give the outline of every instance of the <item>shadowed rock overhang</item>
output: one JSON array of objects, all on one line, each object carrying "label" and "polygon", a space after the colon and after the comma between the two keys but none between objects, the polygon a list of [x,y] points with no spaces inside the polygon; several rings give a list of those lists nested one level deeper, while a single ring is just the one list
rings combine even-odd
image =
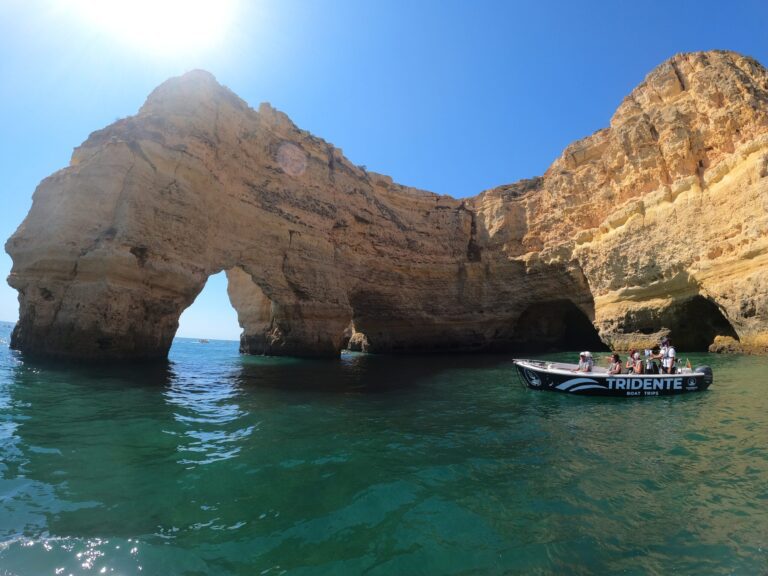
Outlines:
[{"label": "shadowed rock overhang", "polygon": [[[463,200],[406,187],[349,162],[336,147],[296,127],[286,116],[263,103],[257,112],[205,72],[194,71],[160,85],[136,115],[95,132],[74,152],[70,166],[46,178],[37,188],[29,214],[5,246],[14,261],[9,283],[19,292],[20,316],[11,346],[37,356],[97,359],[165,357],[184,309],[191,304],[211,274],[227,270],[230,298],[243,329],[241,350],[248,353],[335,356],[347,341],[363,342],[369,351],[434,351],[573,347],[573,339],[598,337],[608,347],[648,346],[661,334],[671,333],[700,348],[719,337],[747,350],[768,350],[768,72],[755,60],[730,52],[679,54],[655,69],[619,106],[608,127],[569,146],[543,176],[500,187]],[[696,338],[685,334],[686,326],[698,327]]]}]

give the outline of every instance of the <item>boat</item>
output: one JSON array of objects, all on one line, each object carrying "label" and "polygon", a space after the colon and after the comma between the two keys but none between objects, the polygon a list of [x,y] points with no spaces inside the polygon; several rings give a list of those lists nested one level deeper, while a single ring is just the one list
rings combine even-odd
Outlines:
[{"label": "boat", "polygon": [[675,395],[706,390],[713,383],[713,374],[710,366],[698,366],[694,368],[683,368],[676,374],[608,374],[607,368],[593,367],[591,372],[575,372],[578,365],[538,360],[514,359],[513,362],[517,370],[521,383],[531,389],[566,393],[576,395],[599,396],[637,397]]}]

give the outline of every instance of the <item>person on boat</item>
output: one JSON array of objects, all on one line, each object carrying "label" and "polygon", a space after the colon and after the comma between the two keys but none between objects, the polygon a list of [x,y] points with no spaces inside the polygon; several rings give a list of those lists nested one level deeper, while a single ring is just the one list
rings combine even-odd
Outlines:
[{"label": "person on boat", "polygon": [[[655,346],[652,351],[651,356],[651,360],[662,360],[663,356],[662,351],[664,347],[664,343],[666,340],[666,338],[662,338],[659,342],[659,345]],[[663,365],[663,360],[662,363]],[[663,373],[663,368],[662,371]]]},{"label": "person on boat", "polygon": [[622,366],[619,354],[613,353],[610,357],[608,371],[609,375],[617,374],[621,374]]},{"label": "person on boat", "polygon": [[666,338],[662,341],[661,355],[662,359],[662,372],[669,374],[674,374],[675,370],[676,352],[671,340],[672,339]]},{"label": "person on boat", "polygon": [[636,349],[632,348],[629,352],[625,366],[627,373],[631,373],[634,372],[634,367],[635,363],[634,356],[636,352]]},{"label": "person on boat", "polygon": [[635,352],[633,355],[633,373],[638,374],[645,374],[644,365],[639,352]]},{"label": "person on boat", "polygon": [[654,360],[655,349],[651,349],[645,351],[645,374],[659,374],[659,368],[657,364]]},{"label": "person on boat", "polygon": [[585,351],[580,353],[579,358],[579,363],[577,368],[572,370],[574,372],[592,372],[593,362],[592,356],[589,351]]},{"label": "person on boat", "polygon": [[668,374],[674,373],[675,359],[676,353],[674,348],[671,343],[671,340],[667,337],[663,337],[660,342],[660,348],[652,354],[651,358],[655,360],[660,359],[661,361],[661,372]]}]

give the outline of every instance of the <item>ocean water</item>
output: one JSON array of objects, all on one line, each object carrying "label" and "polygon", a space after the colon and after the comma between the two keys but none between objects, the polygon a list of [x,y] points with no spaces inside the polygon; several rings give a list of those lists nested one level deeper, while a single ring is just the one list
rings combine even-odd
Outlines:
[{"label": "ocean water", "polygon": [[304,360],[238,356],[235,342],[176,340],[167,363],[155,366],[87,367],[34,364],[8,348],[10,325],[0,323],[0,575],[135,574],[160,575],[319,575],[620,574],[763,575],[768,567],[768,357],[691,355],[692,362],[713,365],[716,381],[708,392],[675,397],[616,399],[573,397],[521,388],[508,356],[399,357],[346,354],[339,360]]}]

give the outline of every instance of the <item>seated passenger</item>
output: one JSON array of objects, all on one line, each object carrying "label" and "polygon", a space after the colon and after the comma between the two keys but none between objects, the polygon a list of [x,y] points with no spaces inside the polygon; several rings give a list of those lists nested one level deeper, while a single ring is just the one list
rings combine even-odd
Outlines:
[{"label": "seated passenger", "polygon": [[608,370],[608,374],[621,374],[622,368],[621,361],[618,353],[613,353],[610,357],[609,365]]},{"label": "seated passenger", "polygon": [[633,372],[636,374],[644,374],[644,364],[640,356],[639,352],[635,352],[633,356],[634,363],[633,364]]},{"label": "seated passenger", "polygon": [[577,368],[572,370],[574,372],[591,372],[593,365],[593,360],[590,351],[586,351],[580,353],[579,363]]},{"label": "seated passenger", "polygon": [[632,373],[634,370],[635,361],[634,358],[636,351],[633,347],[629,352],[629,355],[626,362],[625,367],[627,371],[627,373]]}]

